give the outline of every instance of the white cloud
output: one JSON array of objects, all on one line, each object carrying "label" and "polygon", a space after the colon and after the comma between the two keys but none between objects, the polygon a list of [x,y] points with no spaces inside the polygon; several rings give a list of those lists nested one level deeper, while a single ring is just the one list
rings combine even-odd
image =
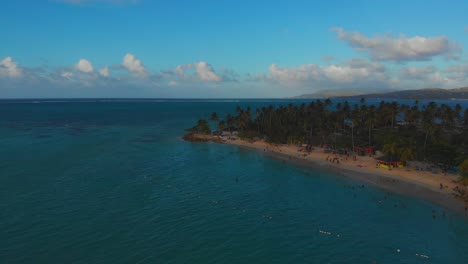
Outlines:
[{"label": "white cloud", "polygon": [[400,72],[400,77],[403,79],[413,79],[420,80],[427,79],[428,75],[432,74],[436,72],[436,68],[433,66],[427,66],[423,67],[406,67],[401,69]]},{"label": "white cloud", "polygon": [[176,68],[172,73],[174,73],[180,77],[184,79],[189,79],[193,77],[193,76],[189,74],[190,70],[194,70],[198,79],[204,82],[218,82],[223,81],[223,77],[219,75],[216,73],[211,65],[204,61],[200,61],[195,63],[179,65]]},{"label": "white cloud", "polygon": [[402,61],[418,61],[429,60],[436,56],[443,56],[447,58],[457,58],[462,49],[459,43],[447,40],[449,39],[444,36],[429,38],[418,36],[408,38],[402,34],[399,38],[393,38],[389,35],[386,35],[369,38],[358,32],[347,32],[342,28],[332,28],[332,30],[337,32],[338,38],[345,41],[352,47],[358,51],[368,53],[370,57],[375,60]]},{"label": "white cloud", "polygon": [[61,76],[64,78],[71,79],[69,78],[73,77],[73,73],[71,72],[63,72],[62,74],[61,72]]},{"label": "white cloud", "polygon": [[22,70],[20,69],[15,61],[13,61],[11,57],[7,57],[0,61],[0,77],[4,77],[17,78],[22,76]]},{"label": "white cloud", "polygon": [[430,83],[431,87],[450,88],[456,88],[460,87],[464,84],[466,84],[466,82],[459,82],[461,81],[444,75],[443,73],[439,72],[435,72],[434,74],[429,77],[427,83]]},{"label": "white cloud", "polygon": [[318,83],[350,84],[365,81],[385,81],[388,77],[384,66],[378,63],[372,63],[358,59],[354,59],[341,65],[336,65],[322,66],[314,64],[303,65],[293,68],[289,68],[281,67],[275,64],[270,65],[269,68],[270,74],[266,76],[266,79],[275,81],[284,82],[291,84]]},{"label": "white cloud", "polygon": [[106,67],[104,67],[99,70],[99,74],[104,77],[109,77],[109,69],[106,65]]},{"label": "white cloud", "polygon": [[203,61],[200,61],[194,65],[198,76],[202,81],[209,82],[218,82],[222,80],[221,76],[217,75],[214,71],[211,65]]},{"label": "white cloud", "polygon": [[447,67],[444,71],[449,78],[463,82],[465,82],[465,87],[467,82],[468,84],[468,64],[462,64],[460,65],[453,65],[449,67]]},{"label": "white cloud", "polygon": [[388,71],[383,64],[376,62],[368,61],[360,59],[353,59],[342,64],[324,65],[309,64],[296,67],[283,67],[273,64],[269,66],[269,73],[253,80],[262,79],[279,85],[281,87],[288,87],[307,93],[317,90],[353,89],[357,91],[375,92],[381,89],[411,89],[437,87],[444,88],[450,88],[465,87],[468,82],[468,64],[453,65],[439,72],[436,67],[429,65],[422,67],[399,67]]},{"label": "white cloud", "polygon": [[182,65],[178,65],[175,70],[174,73],[183,78],[188,78],[189,76],[188,72],[187,74],[186,71],[188,69],[189,69],[193,68],[193,64],[186,64]]},{"label": "white cloud", "polygon": [[174,87],[178,85],[179,84],[175,81],[170,81],[168,84],[169,86]]},{"label": "white cloud", "polygon": [[270,75],[267,78],[283,82],[297,81],[301,82],[306,81],[311,79],[318,80],[322,77],[319,73],[320,67],[314,64],[302,65],[296,68],[287,68],[281,67],[275,64],[269,66]]},{"label": "white cloud", "polygon": [[91,62],[85,59],[80,59],[78,63],[75,66],[75,67],[78,71],[86,73],[90,73],[94,70],[92,65]]},{"label": "white cloud", "polygon": [[146,77],[147,75],[147,71],[145,67],[142,64],[140,60],[135,58],[136,57],[132,54],[128,53],[124,57],[122,65],[130,72],[136,76],[139,77]]},{"label": "white cloud", "polygon": [[459,64],[450,66],[441,71],[437,70],[434,66],[428,66],[416,68],[417,67],[412,67],[402,68],[400,72],[400,77],[404,84],[406,84],[406,88],[426,88],[430,87],[447,88],[452,88],[465,87],[468,82],[468,64]]}]

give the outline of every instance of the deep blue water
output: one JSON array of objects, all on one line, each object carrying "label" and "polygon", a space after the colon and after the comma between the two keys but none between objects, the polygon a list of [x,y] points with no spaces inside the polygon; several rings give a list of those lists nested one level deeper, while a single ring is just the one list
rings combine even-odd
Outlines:
[{"label": "deep blue water", "polygon": [[[373,263],[468,263],[468,219],[450,212],[443,216],[442,208],[418,199],[390,194],[373,187],[349,188],[363,184],[326,171],[302,168],[231,146],[206,143],[190,143],[179,140],[180,135],[200,117],[208,118],[212,111],[217,111],[220,116],[233,111],[238,104],[256,107],[271,103],[263,101],[162,101],[146,102],[102,102],[0,103],[0,263]],[[428,255],[429,259],[422,258],[416,254]],[[433,219],[433,209],[438,217]]]}]

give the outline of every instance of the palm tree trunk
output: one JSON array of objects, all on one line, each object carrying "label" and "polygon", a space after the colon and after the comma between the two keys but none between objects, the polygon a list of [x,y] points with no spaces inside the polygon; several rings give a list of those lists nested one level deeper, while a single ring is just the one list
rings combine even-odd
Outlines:
[{"label": "palm tree trunk", "polygon": [[371,146],[371,128],[369,125],[369,146]]},{"label": "palm tree trunk", "polygon": [[426,145],[429,132],[430,131],[426,131],[426,134],[424,144],[424,149],[423,147],[424,151],[423,156],[423,160],[426,161],[425,157],[426,153]]},{"label": "palm tree trunk", "polygon": [[335,150],[336,148],[336,124],[335,126],[334,132],[334,136]]},{"label": "palm tree trunk", "polygon": [[394,126],[394,113],[392,110],[392,116],[391,125],[392,130]]}]

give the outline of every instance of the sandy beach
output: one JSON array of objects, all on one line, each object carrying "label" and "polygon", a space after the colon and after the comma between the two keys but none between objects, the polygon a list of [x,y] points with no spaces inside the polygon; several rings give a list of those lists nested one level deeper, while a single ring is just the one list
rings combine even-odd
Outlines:
[{"label": "sandy beach", "polygon": [[323,148],[315,147],[307,153],[303,148],[290,145],[274,145],[261,141],[249,142],[241,139],[231,140],[223,140],[216,136],[202,135],[197,134],[195,137],[202,140],[233,145],[253,150],[267,156],[296,164],[302,166],[331,170],[336,172],[341,175],[352,178],[365,183],[373,185],[391,192],[415,197],[423,199],[464,215],[468,216],[468,212],[465,209],[466,204],[454,189],[458,188],[467,190],[467,187],[457,182],[458,176],[451,174],[435,173],[428,171],[422,171],[407,167],[390,169],[376,167],[376,161],[375,156],[361,156],[351,157],[330,153],[325,153]]}]

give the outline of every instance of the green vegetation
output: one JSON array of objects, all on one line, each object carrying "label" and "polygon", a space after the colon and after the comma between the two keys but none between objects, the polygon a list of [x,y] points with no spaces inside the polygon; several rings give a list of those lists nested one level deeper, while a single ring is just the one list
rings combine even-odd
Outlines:
[{"label": "green vegetation", "polygon": [[191,133],[204,134],[211,134],[211,130],[209,125],[207,121],[203,119],[199,119],[201,120],[198,120],[196,125],[193,127],[186,130]]},{"label": "green vegetation", "polygon": [[466,180],[468,180],[468,159],[465,159],[459,166],[459,174]]},{"label": "green vegetation", "polygon": [[[297,105],[292,104],[275,107],[271,105],[254,111],[248,107],[244,109],[240,107],[236,107],[236,115],[227,115],[224,120],[213,113],[209,120],[217,120],[217,131],[239,131],[239,137],[249,139],[260,138],[272,143],[287,144],[297,144],[328,145],[336,149],[350,149],[370,147],[380,150],[392,159],[399,159],[405,163],[411,160],[417,160],[430,162],[446,167],[452,167],[461,164],[463,160],[467,159],[468,147],[468,109],[464,109],[458,104],[452,108],[445,104],[439,104],[432,102],[422,106],[417,100],[411,105],[401,104],[395,101],[391,102],[383,101],[375,105],[368,105],[363,97],[359,103],[352,105],[346,101],[333,104],[331,100],[317,100]],[[191,130],[209,133],[208,121],[199,120],[196,126]]]}]

